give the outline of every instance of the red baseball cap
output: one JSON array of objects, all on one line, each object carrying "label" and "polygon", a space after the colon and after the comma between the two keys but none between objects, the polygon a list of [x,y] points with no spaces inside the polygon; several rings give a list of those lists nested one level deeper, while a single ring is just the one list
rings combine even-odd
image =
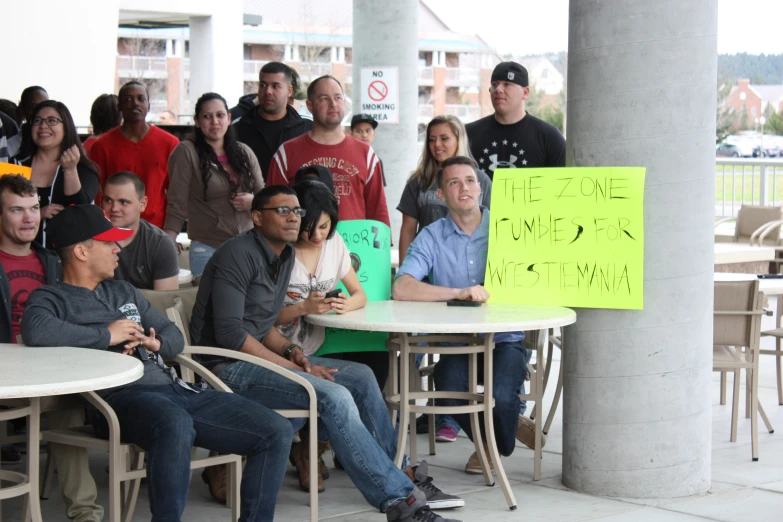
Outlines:
[{"label": "red baseball cap", "polygon": [[133,235],[133,229],[114,227],[100,207],[93,205],[72,205],[64,209],[46,223],[46,233],[55,248],[62,248],[91,239],[114,242],[125,240]]}]

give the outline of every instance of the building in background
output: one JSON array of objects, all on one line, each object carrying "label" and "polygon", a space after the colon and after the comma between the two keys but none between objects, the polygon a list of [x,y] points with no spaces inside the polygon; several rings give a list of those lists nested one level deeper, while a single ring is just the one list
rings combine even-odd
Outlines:
[{"label": "building in background", "polygon": [[[268,61],[282,61],[297,69],[304,84],[323,74],[331,74],[343,83],[349,103],[353,99],[352,84],[352,33],[353,15],[352,0],[335,0],[328,2],[313,0],[291,0],[284,2],[272,2],[261,0],[245,0],[243,36],[244,48],[244,93],[256,92],[260,68]],[[501,59],[479,36],[458,34],[449,28],[424,2],[419,1],[419,123],[424,125],[436,114],[454,114],[467,123],[493,112],[488,90],[492,69]],[[145,82],[150,90],[152,122],[166,109],[178,115],[180,123],[191,123],[192,117],[189,84],[190,73],[189,26],[145,28],[121,25],[118,34],[116,87],[131,79]],[[300,102],[300,111],[305,112],[304,104]],[[543,74],[548,74],[544,63]]]},{"label": "building in background", "polygon": [[752,85],[748,79],[739,79],[737,85],[732,88],[725,101],[725,105],[733,110],[736,117],[733,128],[737,130],[758,127],[758,119],[762,116],[769,118],[771,114],[783,112],[783,84],[777,85]]}]

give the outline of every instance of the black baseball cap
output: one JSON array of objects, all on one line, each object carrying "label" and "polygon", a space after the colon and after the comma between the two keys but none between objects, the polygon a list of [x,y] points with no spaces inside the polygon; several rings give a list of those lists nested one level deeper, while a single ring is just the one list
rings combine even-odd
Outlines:
[{"label": "black baseball cap", "polygon": [[350,128],[353,129],[357,124],[362,123],[367,123],[371,124],[372,128],[376,130],[378,123],[373,117],[368,114],[360,113],[362,114],[357,114],[352,117],[351,122]]},{"label": "black baseball cap", "polygon": [[529,85],[528,72],[523,66],[513,61],[502,62],[497,65],[492,72],[491,81],[504,81],[517,84],[523,87],[527,87]]},{"label": "black baseball cap", "polygon": [[132,229],[114,227],[101,208],[94,205],[73,205],[65,208],[46,223],[46,233],[55,248],[62,248],[91,239],[115,242],[124,240],[130,237],[133,233]]},{"label": "black baseball cap", "polygon": [[305,166],[298,169],[295,175],[295,183],[309,180],[308,176],[317,176],[319,181],[325,184],[329,188],[332,193],[334,193],[334,189],[333,176],[330,170],[324,166],[315,164],[313,165]]}]

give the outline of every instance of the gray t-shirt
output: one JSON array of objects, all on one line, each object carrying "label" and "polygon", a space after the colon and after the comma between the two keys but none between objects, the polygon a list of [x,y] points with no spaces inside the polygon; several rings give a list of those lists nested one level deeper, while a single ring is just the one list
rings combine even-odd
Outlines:
[{"label": "gray t-shirt", "polygon": [[155,280],[170,278],[179,274],[178,258],[176,248],[170,237],[163,230],[141,219],[140,225],[136,235],[130,244],[123,248],[119,254],[118,266],[115,270],[114,280],[126,280],[135,287],[141,289],[153,289]]},{"label": "gray t-shirt", "polygon": [[[437,197],[436,192],[438,188],[437,180],[428,190],[417,180],[410,180],[405,187],[397,210],[419,221],[418,231],[432,223],[448,215],[448,209],[445,202]],[[482,195],[480,204],[485,207],[490,208],[492,182],[486,174],[480,170],[476,172],[481,189]]]}]

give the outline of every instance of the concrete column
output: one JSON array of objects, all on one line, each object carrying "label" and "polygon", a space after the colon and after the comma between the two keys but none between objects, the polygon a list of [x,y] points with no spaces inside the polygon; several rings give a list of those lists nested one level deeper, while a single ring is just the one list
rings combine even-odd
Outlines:
[{"label": "concrete column", "polygon": [[340,47],[338,48],[338,52],[337,61],[340,63],[345,63],[345,47]]},{"label": "concrete column", "polygon": [[331,63],[336,63],[338,60],[338,51],[337,47],[331,47],[330,50],[330,59]]},{"label": "concrete column", "polygon": [[378,127],[376,139],[373,148],[383,162],[387,182],[386,193],[393,239],[397,245],[402,216],[396,209],[408,176],[415,169],[419,151],[417,144],[418,82],[418,0],[401,0],[394,2],[382,0],[365,0],[353,3],[353,46],[352,57],[354,114],[360,111],[361,93],[369,87],[361,82],[361,71],[362,67],[398,66],[399,92],[399,124],[380,123]]},{"label": "concrete column", "polygon": [[667,498],[703,493],[710,489],[711,459],[711,418],[714,174],[714,149],[717,55],[717,3],[700,0],[571,0],[569,18],[567,159],[570,166],[635,165],[647,167],[645,207],[644,311],[578,309],[578,322],[565,331],[563,484],[587,494],[636,498]]},{"label": "concrete column", "polygon": [[242,13],[243,5],[240,0],[222,0],[221,9],[210,16],[190,17],[190,93],[191,107],[195,107],[196,100],[206,92],[216,92],[233,104],[243,93],[243,22]]}]

